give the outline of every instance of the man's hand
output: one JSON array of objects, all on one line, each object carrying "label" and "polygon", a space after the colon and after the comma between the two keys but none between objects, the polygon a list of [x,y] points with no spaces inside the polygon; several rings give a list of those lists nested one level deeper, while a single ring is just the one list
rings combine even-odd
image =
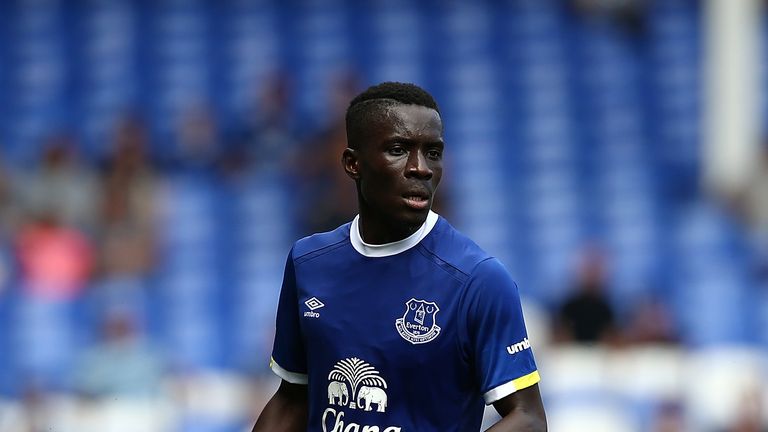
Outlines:
[{"label": "man's hand", "polygon": [[493,404],[498,413],[502,416],[502,419],[485,432],[547,432],[546,417],[539,389],[538,384],[531,386],[513,393],[497,401]]},{"label": "man's hand", "polygon": [[308,402],[307,385],[293,384],[283,380],[280,386],[273,397],[269,401],[260,415],[252,431],[253,432],[302,432],[306,431],[308,414]]}]

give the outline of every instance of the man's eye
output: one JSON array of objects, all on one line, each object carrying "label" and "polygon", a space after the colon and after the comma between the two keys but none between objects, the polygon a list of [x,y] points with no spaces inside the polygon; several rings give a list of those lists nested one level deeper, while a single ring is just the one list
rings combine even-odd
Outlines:
[{"label": "man's eye", "polygon": [[393,147],[388,150],[389,155],[398,156],[405,154],[405,150],[401,147]]},{"label": "man's eye", "polygon": [[427,152],[427,157],[433,160],[440,160],[442,157],[442,152],[438,150],[431,150]]}]

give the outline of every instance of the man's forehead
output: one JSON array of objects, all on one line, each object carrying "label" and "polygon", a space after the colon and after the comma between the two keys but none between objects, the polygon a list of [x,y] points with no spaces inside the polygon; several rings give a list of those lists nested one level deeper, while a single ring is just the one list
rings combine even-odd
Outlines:
[{"label": "man's forehead", "polygon": [[[410,104],[391,99],[382,99],[363,101],[367,106],[358,107],[365,113],[361,116],[355,115],[354,121],[347,123],[349,144],[352,148],[378,142],[389,141],[397,137],[435,141],[442,141],[443,127],[439,113],[435,109],[418,104]],[[357,111],[358,115],[363,113]]]},{"label": "man's forehead", "polygon": [[437,127],[442,128],[442,123],[440,115],[437,111],[431,108],[420,105],[412,104],[407,104],[396,102],[396,103],[382,107],[384,111],[382,120],[384,120],[393,126],[411,126],[417,124],[421,127]]}]

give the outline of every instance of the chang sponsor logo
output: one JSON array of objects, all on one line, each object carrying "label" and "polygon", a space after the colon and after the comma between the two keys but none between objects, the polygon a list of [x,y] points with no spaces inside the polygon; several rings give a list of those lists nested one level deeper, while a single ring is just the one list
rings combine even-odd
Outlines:
[{"label": "chang sponsor logo", "polygon": [[[332,408],[327,408],[324,412],[322,418],[322,428],[323,432],[401,432],[401,427],[395,426],[382,427],[374,425],[361,425],[353,422],[345,423],[344,420],[345,413],[340,410],[336,410]],[[328,428],[330,424],[331,429]]]},{"label": "chang sponsor logo", "polygon": [[[373,411],[382,413],[386,412],[388,401],[386,381],[372,365],[358,358],[355,357],[339,360],[328,375],[328,404],[332,406],[344,407],[354,410]],[[392,426],[362,425],[345,420],[346,413],[340,408],[329,407],[323,412],[322,421],[322,432],[401,432],[401,426]]]}]

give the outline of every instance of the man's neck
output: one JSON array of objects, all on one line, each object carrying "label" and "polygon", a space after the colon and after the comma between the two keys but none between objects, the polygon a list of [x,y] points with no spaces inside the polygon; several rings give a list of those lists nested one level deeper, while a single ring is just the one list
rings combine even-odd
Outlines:
[{"label": "man's neck", "polygon": [[373,217],[366,216],[364,211],[361,209],[359,220],[359,233],[362,240],[367,244],[378,245],[396,242],[404,239],[410,236],[418,230],[424,223],[413,226],[404,225],[398,226],[392,224],[388,224]]}]

